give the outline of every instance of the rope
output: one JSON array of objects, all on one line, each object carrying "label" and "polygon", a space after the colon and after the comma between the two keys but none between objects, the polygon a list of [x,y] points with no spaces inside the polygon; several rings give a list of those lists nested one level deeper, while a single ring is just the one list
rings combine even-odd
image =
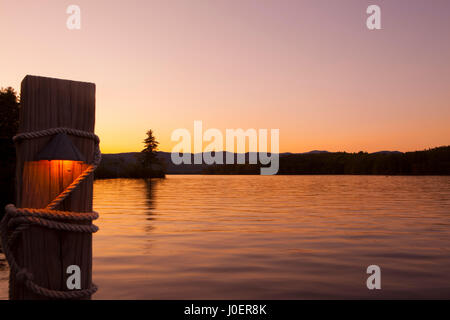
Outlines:
[{"label": "rope", "polygon": [[98,136],[91,132],[84,131],[70,128],[63,127],[59,127],[55,128],[46,129],[39,131],[20,133],[13,137],[13,141],[16,142],[27,139],[39,138],[60,133],[64,133],[80,137],[87,138],[94,140],[98,145],[100,141]]},{"label": "rope", "polygon": [[[94,211],[89,213],[83,212],[76,212],[55,210],[60,203],[65,199],[88,177],[92,174],[101,162],[101,153],[99,147],[99,140],[98,136],[91,132],[61,127],[32,132],[21,133],[13,137],[13,142],[18,143],[23,140],[43,137],[60,133],[64,133],[94,140],[95,144],[94,157],[93,161],[74,181],[43,209],[29,208],[17,208],[11,203],[4,208],[6,212],[0,224],[1,241],[4,253],[10,267],[11,272],[15,273],[17,281],[22,282],[29,290],[38,295],[53,299],[76,299],[86,297],[91,295],[97,291],[97,287],[93,282],[91,287],[86,289],[67,291],[48,289],[38,285],[34,281],[33,274],[18,264],[11,250],[11,248],[20,235],[32,225],[58,230],[70,232],[91,233],[98,231],[98,227],[92,224],[92,221],[98,218],[98,213]],[[82,222],[87,222],[90,224],[76,224]],[[12,289],[10,285],[10,297]]]}]

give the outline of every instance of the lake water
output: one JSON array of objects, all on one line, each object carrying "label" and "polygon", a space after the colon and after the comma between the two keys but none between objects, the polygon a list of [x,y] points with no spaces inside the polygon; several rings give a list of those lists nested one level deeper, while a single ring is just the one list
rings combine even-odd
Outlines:
[{"label": "lake water", "polygon": [[[305,299],[328,298],[450,298],[450,177],[335,176],[234,176],[170,175],[165,179],[148,181],[124,179],[94,181],[94,208],[101,214],[97,224],[101,229],[94,237],[94,258],[93,277],[99,288],[93,299]],[[368,290],[366,286],[366,268],[373,264],[381,267],[381,290]],[[0,297],[7,297],[7,271],[0,257]]]}]

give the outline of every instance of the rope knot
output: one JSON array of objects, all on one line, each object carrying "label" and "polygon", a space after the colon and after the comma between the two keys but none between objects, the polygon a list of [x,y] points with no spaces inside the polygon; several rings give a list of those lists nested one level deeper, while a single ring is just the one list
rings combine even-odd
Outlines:
[{"label": "rope knot", "polygon": [[33,274],[29,272],[28,271],[26,268],[23,268],[16,273],[16,278],[19,282],[24,283],[28,280],[33,280]]}]

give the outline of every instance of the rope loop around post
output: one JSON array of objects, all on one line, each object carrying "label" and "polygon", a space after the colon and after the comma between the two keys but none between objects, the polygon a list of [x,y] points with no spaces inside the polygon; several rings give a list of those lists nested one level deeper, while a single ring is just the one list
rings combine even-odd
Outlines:
[{"label": "rope loop around post", "polygon": [[[60,127],[31,132],[20,133],[13,137],[14,143],[19,143],[23,140],[30,139],[39,138],[60,133],[64,133],[75,136],[94,140],[95,144],[93,162],[64,190],[44,208],[17,208],[12,204],[5,206],[5,215],[0,224],[0,228],[1,240],[4,253],[10,267],[10,271],[16,275],[17,281],[24,283],[25,286],[34,293],[52,299],[74,299],[83,298],[91,295],[97,291],[97,287],[93,282],[91,287],[86,289],[67,291],[55,290],[42,287],[35,283],[33,274],[25,268],[19,266],[11,250],[11,248],[22,233],[32,225],[68,232],[94,233],[99,229],[91,222],[99,217],[97,212],[77,212],[56,210],[59,204],[65,199],[86,179],[92,174],[101,162],[101,154],[99,146],[100,140],[94,133],[70,128]],[[90,224],[79,224],[88,222]]]},{"label": "rope loop around post", "polygon": [[58,127],[56,128],[51,128],[38,131],[20,133],[14,136],[13,139],[14,142],[19,142],[22,140],[37,138],[48,136],[60,133],[64,133],[75,136],[92,139],[99,145],[100,140],[98,136],[91,132],[64,127]]}]

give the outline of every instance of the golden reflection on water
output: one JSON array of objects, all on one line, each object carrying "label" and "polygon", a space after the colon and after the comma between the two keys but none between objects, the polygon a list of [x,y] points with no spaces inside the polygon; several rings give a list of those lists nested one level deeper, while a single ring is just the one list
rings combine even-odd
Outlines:
[{"label": "golden reflection on water", "polygon": [[[94,299],[284,299],[323,298],[450,298],[450,181],[450,177],[322,176],[228,176],[170,175],[164,180],[139,180],[123,179],[94,181],[94,208],[101,214],[98,223],[100,230],[94,237],[94,280],[100,287]],[[366,267],[372,264],[380,265],[382,273],[382,291],[369,291],[366,287]]]}]

